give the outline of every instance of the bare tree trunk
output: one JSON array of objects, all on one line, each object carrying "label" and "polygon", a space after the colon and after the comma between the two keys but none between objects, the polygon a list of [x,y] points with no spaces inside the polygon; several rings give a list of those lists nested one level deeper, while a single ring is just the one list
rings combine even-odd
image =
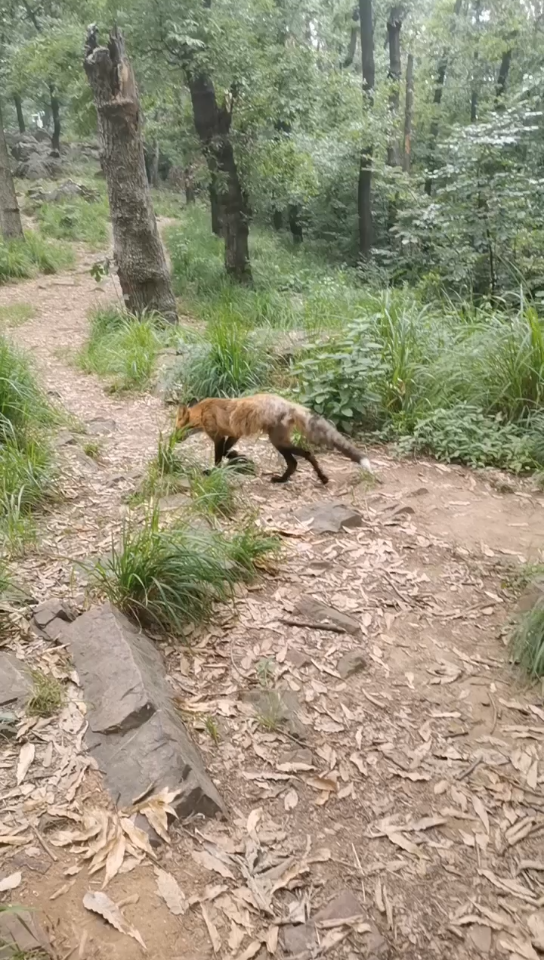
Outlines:
[{"label": "bare tree trunk", "polygon": [[504,110],[504,105],[503,100],[506,89],[513,51],[511,46],[503,52],[495,89],[495,106],[498,111]]},{"label": "bare tree trunk", "polygon": [[355,6],[352,12],[352,23],[347,55],[346,56],[342,63],[342,67],[347,68],[352,65],[357,47],[357,41],[359,33],[359,10],[358,6]]},{"label": "bare tree trunk", "polygon": [[281,231],[283,227],[283,211],[280,209],[274,209],[272,215],[272,222],[273,226],[276,231]]},{"label": "bare tree trunk", "polygon": [[[365,259],[369,257],[373,242],[373,225],[371,199],[372,181],[372,166],[373,144],[362,146],[359,169],[358,192],[359,244],[359,255]],[[362,59],[363,97],[368,110],[372,108],[375,77],[372,0],[359,0],[359,7]]]},{"label": "bare tree trunk", "polygon": [[398,6],[393,6],[390,11],[387,23],[387,32],[389,52],[389,62],[388,79],[390,83],[389,104],[393,129],[391,138],[387,148],[387,162],[389,166],[396,167],[400,166],[400,151],[395,126],[400,104],[400,84],[402,67],[401,62],[401,51],[400,38],[402,23],[402,9]]},{"label": "bare tree trunk", "polygon": [[60,156],[60,151],[61,123],[60,118],[60,104],[55,92],[54,84],[49,84],[51,108],[53,123],[53,131],[51,145],[51,151],[52,155]]},{"label": "bare tree trunk", "polygon": [[222,228],[221,205],[217,188],[216,187],[216,173],[215,164],[208,162],[209,169],[213,166],[213,171],[210,169],[210,174],[212,178],[208,188],[210,203],[211,225],[213,233],[220,238],[223,235]]},{"label": "bare tree trunk", "polygon": [[[439,128],[439,120],[438,113],[442,98],[448,64],[448,51],[444,50],[438,64],[437,74],[433,99],[434,111],[434,115],[430,129],[427,166],[430,174],[434,171],[435,165],[435,151]],[[460,13],[462,0],[455,0],[455,4],[453,13],[454,17],[452,24],[452,34],[455,26],[455,20]],[[425,192],[430,196],[432,192],[432,186],[433,180],[432,175],[428,175],[425,181]]]},{"label": "bare tree trunk", "polygon": [[18,93],[14,93],[13,98],[16,110],[19,132],[24,133],[26,132],[26,128],[23,111],[21,97]]},{"label": "bare tree trunk", "polygon": [[10,166],[9,155],[4,132],[2,115],[0,110],[0,227],[4,240],[23,239],[23,230]]},{"label": "bare tree trunk", "polygon": [[294,243],[299,245],[303,240],[303,226],[301,220],[301,212],[299,204],[290,203],[288,206],[288,218],[289,226]]},{"label": "bare tree trunk", "polygon": [[193,172],[191,165],[184,167],[183,176],[186,206],[188,206],[195,203],[195,190]]},{"label": "bare tree trunk", "polygon": [[412,127],[413,111],[414,89],[414,56],[410,53],[407,58],[406,77],[405,107],[404,130],[403,153],[403,169],[405,173],[409,174],[411,165],[411,149]]},{"label": "bare tree trunk", "polygon": [[159,184],[159,143],[157,139],[154,139],[152,147],[152,153],[150,167],[150,183],[154,188],[158,188]]},{"label": "bare tree trunk", "polygon": [[98,46],[96,26],[89,28],[86,44],[84,66],[92,91],[97,112],[102,167],[106,176],[114,240],[114,252],[121,286],[128,309],[138,314],[145,310],[155,310],[170,322],[177,322],[177,312],[166,259],[159,235],[148,188],[144,159],[141,112],[136,84],[130,63],[126,56],[123,39],[117,28],[111,33],[107,47]]},{"label": "bare tree trunk", "polygon": [[227,273],[239,282],[251,282],[251,272],[248,247],[250,212],[248,199],[240,181],[232,144],[230,137],[231,111],[227,106],[218,106],[213,83],[209,77],[200,71],[194,71],[186,65],[186,72],[192,101],[195,126],[204,151],[212,179],[210,197],[212,201],[212,229],[214,209],[212,190],[216,192],[219,221],[217,227],[225,239],[225,266]]}]

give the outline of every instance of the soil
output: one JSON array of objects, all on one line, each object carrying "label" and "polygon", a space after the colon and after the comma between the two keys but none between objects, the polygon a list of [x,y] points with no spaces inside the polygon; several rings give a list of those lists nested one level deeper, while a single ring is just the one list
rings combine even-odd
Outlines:
[{"label": "soil", "polygon": [[[305,463],[285,488],[268,484],[277,464],[275,451],[263,440],[241,446],[257,465],[257,476],[241,478],[244,508],[257,511],[262,524],[282,532],[283,556],[276,569],[238,596],[213,625],[189,633],[186,646],[164,645],[172,685],[211,774],[229,807],[227,823],[192,822],[175,825],[157,852],[157,864],[176,878],[191,907],[176,917],[158,895],[153,863],[149,860],[112,879],[106,890],[139,932],[154,960],[208,960],[215,952],[201,906],[217,932],[219,957],[285,956],[282,936],[274,949],[273,918],[305,920],[346,888],[357,898],[359,921],[318,930],[321,947],[304,955],[312,932],[298,926],[302,956],[411,958],[533,957],[542,900],[543,762],[544,712],[541,688],[531,685],[510,662],[504,636],[516,602],[512,581],[521,564],[543,561],[544,513],[542,497],[525,482],[431,462],[398,460],[383,449],[369,451],[381,483],[368,485],[351,463],[334,454],[319,455],[332,482],[323,489]],[[33,356],[43,382],[54,398],[90,432],[59,431],[62,497],[41,520],[39,544],[17,563],[17,574],[36,598],[81,596],[83,577],[76,563],[104,554],[127,512],[126,498],[173,416],[156,395],[109,395],[98,378],[80,373],[70,358],[88,334],[88,308],[118,296],[112,279],[97,285],[88,272],[94,257],[79,249],[75,272],[1,288],[0,304],[30,303],[37,316],[8,335]],[[2,897],[35,908],[50,932],[58,957],[128,960],[142,956],[141,945],[84,908],[83,895],[102,886],[102,872],[90,878],[77,844],[60,847],[51,807],[70,804],[77,815],[93,807],[112,808],[97,773],[86,758],[81,729],[64,711],[62,721],[31,728],[37,756],[21,785],[15,786],[15,770],[28,729],[0,751],[0,836],[31,824],[31,844],[0,853],[0,879],[21,869],[21,885]],[[252,856],[268,867],[287,854],[302,871],[275,894],[271,916],[243,893]],[[294,519],[298,507],[339,500],[359,510],[363,525],[334,534],[315,534]],[[294,623],[301,596],[322,600],[358,620],[360,636]],[[303,737],[293,736],[266,707],[250,707],[275,688],[295,696]],[[61,677],[71,672],[64,651],[24,636],[13,645],[22,657],[54,665]],[[233,859],[226,879],[193,858],[205,848],[205,838]],[[342,655],[356,649],[363,653],[363,668],[344,679],[337,668]],[[213,453],[203,437],[187,441],[205,466]],[[101,442],[98,462],[83,453],[89,438]]]}]

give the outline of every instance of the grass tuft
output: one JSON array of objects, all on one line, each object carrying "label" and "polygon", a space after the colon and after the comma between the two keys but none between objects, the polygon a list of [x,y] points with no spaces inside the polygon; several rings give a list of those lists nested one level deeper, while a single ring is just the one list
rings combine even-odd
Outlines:
[{"label": "grass tuft", "polygon": [[111,380],[111,389],[116,392],[147,389],[151,381],[159,353],[164,348],[168,334],[158,315],[150,313],[139,317],[129,314],[114,306],[110,306],[91,313],[91,325],[89,338],[76,357],[77,364],[84,372],[93,373]]},{"label": "grass tuft", "polygon": [[539,678],[544,676],[544,599],[540,599],[527,613],[523,614],[514,629],[511,639],[511,649],[514,660],[533,678]]},{"label": "grass tuft", "polygon": [[236,470],[225,465],[204,474],[199,464],[186,455],[180,455],[176,449],[176,434],[166,438],[160,435],[157,455],[151,462],[141,488],[135,499],[139,500],[152,497],[157,499],[181,492],[189,493],[193,501],[194,508],[199,512],[213,516],[227,518],[233,515],[237,506],[237,498],[232,481]]},{"label": "grass tuft", "polygon": [[73,253],[65,245],[53,242],[45,239],[35,232],[29,231],[25,233],[25,239],[6,242],[0,240],[0,285],[14,280],[30,278],[38,273],[53,274],[73,266],[74,262]]},{"label": "grass tuft", "polygon": [[36,669],[32,671],[33,691],[27,704],[26,711],[28,716],[50,717],[59,712],[64,705],[65,697],[65,691],[60,681],[51,675],[44,674],[41,670]]},{"label": "grass tuft", "polygon": [[36,316],[36,310],[31,304],[21,302],[0,307],[0,324],[12,327],[18,327]]},{"label": "grass tuft", "polygon": [[94,248],[100,247],[106,242],[108,235],[109,212],[107,200],[103,197],[100,201],[90,202],[82,198],[75,197],[61,202],[44,202],[38,209],[36,214],[40,229],[44,236],[60,240],[78,241],[85,242]]}]

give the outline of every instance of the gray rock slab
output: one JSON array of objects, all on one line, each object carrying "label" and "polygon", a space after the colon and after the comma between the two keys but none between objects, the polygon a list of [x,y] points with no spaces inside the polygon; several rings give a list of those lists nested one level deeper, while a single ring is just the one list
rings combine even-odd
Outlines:
[{"label": "gray rock slab", "polygon": [[344,630],[352,636],[359,636],[361,632],[360,624],[358,620],[351,616],[310,596],[305,596],[298,599],[295,604],[295,613],[299,616],[306,620],[317,623],[330,623]]},{"label": "gray rock slab", "polygon": [[359,512],[352,508],[340,502],[318,502],[302,508],[295,512],[295,517],[304,522],[311,521],[310,530],[319,533],[337,533],[344,529],[356,528],[362,526],[363,521]]},{"label": "gray rock slab", "polygon": [[21,663],[13,654],[7,651],[0,651],[0,706],[2,706],[26,698],[30,695],[32,688],[32,684],[30,676]]},{"label": "gray rock slab", "polygon": [[197,811],[209,816],[224,812],[223,801],[207,773],[198,750],[191,740],[171,701],[162,656],[152,641],[110,604],[106,603],[86,612],[66,629],[63,639],[68,643],[88,707],[87,743],[105,776],[107,787],[119,807],[129,804],[152,785],[154,793],[165,787],[182,791],[173,803],[179,815],[186,816]]},{"label": "gray rock slab", "polygon": [[341,677],[345,679],[354,674],[368,668],[368,662],[364,651],[360,649],[354,649],[342,655],[337,664],[337,670]]}]

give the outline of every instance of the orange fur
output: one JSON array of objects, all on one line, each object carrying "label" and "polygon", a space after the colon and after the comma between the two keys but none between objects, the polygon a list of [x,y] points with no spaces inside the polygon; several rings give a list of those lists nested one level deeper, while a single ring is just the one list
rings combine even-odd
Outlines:
[{"label": "orange fur", "polygon": [[285,458],[288,466],[285,474],[276,480],[284,482],[296,469],[296,456],[308,459],[321,481],[326,484],[327,480],[312,454],[292,445],[292,433],[295,428],[311,441],[335,448],[365,469],[370,470],[370,463],[357,449],[330,424],[304,407],[272,394],[259,394],[251,397],[236,399],[208,398],[191,407],[180,406],[177,413],[176,428],[180,432],[187,429],[204,431],[215,444],[217,464],[225,457],[235,441],[243,437],[257,436],[262,433],[267,433],[272,443]]}]

